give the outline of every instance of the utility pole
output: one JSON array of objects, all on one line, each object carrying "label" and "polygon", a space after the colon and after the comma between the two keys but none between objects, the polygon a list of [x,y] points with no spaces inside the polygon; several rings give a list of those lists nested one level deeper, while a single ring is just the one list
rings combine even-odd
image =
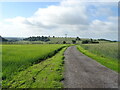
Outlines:
[{"label": "utility pole", "polygon": [[67,34],[65,34],[65,38],[67,38]]},{"label": "utility pole", "polygon": [[65,34],[65,41],[67,41],[67,34]]}]

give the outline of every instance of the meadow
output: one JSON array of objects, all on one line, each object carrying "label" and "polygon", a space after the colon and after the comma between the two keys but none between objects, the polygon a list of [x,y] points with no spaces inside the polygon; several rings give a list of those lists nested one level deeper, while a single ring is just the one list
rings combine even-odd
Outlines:
[{"label": "meadow", "polygon": [[63,69],[64,62],[64,58],[63,54],[67,47],[65,47],[54,56],[43,61],[42,62],[29,67],[25,70],[20,72],[19,74],[15,75],[13,79],[6,85],[4,86],[3,84],[3,87],[16,88],[61,88],[63,87],[63,83],[61,82],[63,79],[64,78],[63,75],[64,67]]},{"label": "meadow", "polygon": [[51,44],[53,45],[47,44],[41,44],[37,45],[2,45],[2,68],[3,76],[2,74],[3,85],[8,83],[14,76],[15,74],[16,76],[19,72],[24,70],[30,66],[34,64],[36,64],[48,58],[49,58],[54,55],[64,47],[65,47],[65,45]]},{"label": "meadow", "polygon": [[83,53],[97,61],[107,67],[113,70],[118,71],[118,49],[119,51],[118,47],[118,43],[116,42],[117,43],[103,42],[105,43],[102,42],[98,44],[82,44],[79,46],[78,47],[79,50]]},{"label": "meadow", "polygon": [[118,43],[117,42],[115,43],[107,43],[93,44],[83,44],[81,45],[84,49],[89,51],[102,57],[108,57],[106,58],[116,59],[117,61],[118,57]]},{"label": "meadow", "polygon": [[[63,87],[63,84],[60,82],[63,80],[63,76],[64,66],[63,68],[64,60],[64,56],[63,54],[65,50],[68,46],[75,45],[75,44],[73,44],[72,45],[72,40],[75,40],[75,38],[59,38],[55,37],[57,38],[49,38],[52,40],[47,42],[39,41],[18,41],[14,43],[10,44],[12,42],[7,42],[2,45],[2,84],[3,88],[59,88]],[[83,41],[79,40],[81,41],[76,41],[76,43],[77,49],[84,54],[92,58],[103,65],[113,70],[118,72],[118,43],[116,42],[112,42],[100,41],[99,44],[84,44],[80,43]],[[67,43],[71,43],[71,44],[59,44],[64,42],[63,41],[66,41]],[[60,43],[58,44],[55,43]]]}]

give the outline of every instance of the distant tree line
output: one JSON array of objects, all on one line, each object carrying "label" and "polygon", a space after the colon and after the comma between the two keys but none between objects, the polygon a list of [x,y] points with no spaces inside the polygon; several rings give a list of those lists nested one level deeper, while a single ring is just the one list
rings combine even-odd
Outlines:
[{"label": "distant tree line", "polygon": [[97,41],[92,39],[89,40],[84,40],[83,39],[82,44],[86,44],[95,43],[95,44],[100,42]]},{"label": "distant tree line", "polygon": [[2,41],[3,42],[7,42],[8,40],[0,36],[0,43]]},{"label": "distant tree line", "polygon": [[98,39],[98,41],[110,41],[112,40],[102,39]]},{"label": "distant tree line", "polygon": [[118,41],[113,41],[105,39],[98,39],[98,41],[107,41],[112,42],[116,42]]},{"label": "distant tree line", "polygon": [[38,36],[36,37],[31,37],[25,38],[22,40],[29,41],[43,41],[46,42],[51,40],[47,37],[41,36],[42,37]]}]

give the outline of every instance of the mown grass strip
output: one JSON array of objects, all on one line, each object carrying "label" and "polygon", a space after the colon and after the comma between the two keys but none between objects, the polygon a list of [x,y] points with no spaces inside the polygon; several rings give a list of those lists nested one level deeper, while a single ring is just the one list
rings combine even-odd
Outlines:
[{"label": "mown grass strip", "polygon": [[13,80],[10,81],[7,85],[3,85],[3,88],[62,88],[63,86],[64,85],[60,82],[63,80],[63,70],[64,72],[63,67],[64,62],[63,58],[64,60],[64,56],[63,54],[65,50],[68,47],[65,47],[54,56],[46,60],[45,60],[38,64],[36,64],[32,66],[31,66],[24,71],[22,71],[18,74],[15,76],[14,76]]},{"label": "mown grass strip", "polygon": [[89,51],[84,49],[79,45],[77,45],[77,49],[84,54],[90,57],[103,65],[117,72],[119,72],[120,72],[120,71],[118,71],[118,61],[116,60],[111,59],[104,57],[99,56],[90,52]]}]

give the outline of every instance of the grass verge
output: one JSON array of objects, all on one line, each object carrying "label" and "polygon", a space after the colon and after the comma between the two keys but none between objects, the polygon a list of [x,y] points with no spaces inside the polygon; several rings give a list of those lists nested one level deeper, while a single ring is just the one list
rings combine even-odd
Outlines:
[{"label": "grass verge", "polygon": [[118,61],[117,60],[109,59],[111,58],[102,57],[98,55],[92,53],[87,50],[83,49],[80,45],[77,45],[77,49],[84,54],[90,57],[103,65],[117,72],[119,72],[120,72],[120,71],[118,71]]},{"label": "grass verge", "polygon": [[62,88],[63,86],[64,85],[60,82],[63,80],[63,69],[64,59],[63,61],[64,57],[63,54],[65,50],[68,47],[65,47],[54,56],[45,60],[38,64],[36,64],[32,66],[31,66],[24,71],[22,71],[18,74],[15,76],[14,76],[13,80],[11,80],[5,87],[3,84],[3,88]]}]

